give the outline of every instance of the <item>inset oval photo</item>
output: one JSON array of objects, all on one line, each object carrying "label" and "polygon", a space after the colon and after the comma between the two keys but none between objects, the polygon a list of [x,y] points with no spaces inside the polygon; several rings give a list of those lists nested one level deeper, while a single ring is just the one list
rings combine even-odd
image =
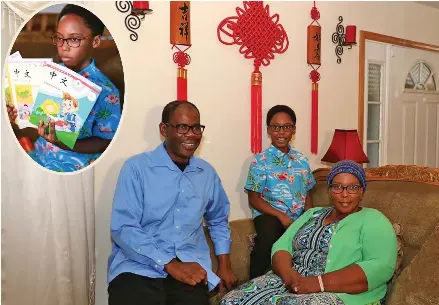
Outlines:
[{"label": "inset oval photo", "polygon": [[117,46],[110,33],[101,20],[90,11],[81,6],[70,4],[57,4],[42,10],[25,24],[14,43],[10,54],[5,63],[5,87],[4,96],[8,117],[15,135],[23,150],[39,165],[54,172],[75,172],[88,167],[100,157],[114,138],[121,119],[124,93],[124,75],[121,60]]}]

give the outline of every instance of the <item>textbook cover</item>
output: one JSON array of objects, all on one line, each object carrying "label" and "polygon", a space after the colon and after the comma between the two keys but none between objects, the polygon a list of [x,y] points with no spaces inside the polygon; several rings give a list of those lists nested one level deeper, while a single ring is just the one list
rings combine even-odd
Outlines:
[{"label": "textbook cover", "polygon": [[9,83],[8,93],[10,97],[9,104],[13,104],[16,108],[18,112],[17,125],[21,128],[32,127],[36,128],[37,127],[29,123],[30,117],[38,91],[41,81],[42,69],[45,62],[50,62],[53,60],[49,58],[17,58],[9,60],[8,59],[7,72]]},{"label": "textbook cover", "polygon": [[55,63],[45,63],[42,72],[42,81],[35,102],[34,108],[30,117],[30,123],[38,126],[40,119],[46,123],[51,120],[55,122],[55,133],[59,141],[60,141],[70,148],[73,148],[79,135],[79,132],[97,100],[102,88],[80,75],[64,66],[59,65]]}]

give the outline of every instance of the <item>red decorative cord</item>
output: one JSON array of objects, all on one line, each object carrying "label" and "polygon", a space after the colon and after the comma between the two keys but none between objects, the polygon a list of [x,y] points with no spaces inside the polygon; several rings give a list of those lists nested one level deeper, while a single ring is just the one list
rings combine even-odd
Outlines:
[{"label": "red decorative cord", "polygon": [[188,101],[187,88],[187,70],[183,67],[190,64],[191,60],[190,56],[185,52],[192,46],[188,46],[186,49],[182,50],[176,45],[173,45],[172,49],[176,48],[178,51],[173,54],[173,58],[174,62],[178,65],[177,76],[177,100]]},{"label": "red decorative cord", "polygon": [[176,64],[178,64],[179,67],[184,68],[185,66],[190,64],[191,60],[190,56],[185,52],[192,46],[187,47],[186,49],[182,50],[176,45],[173,45],[171,49],[176,48],[178,51],[173,54],[173,59]]},{"label": "red decorative cord", "polygon": [[263,1],[243,1],[243,8],[237,7],[236,10],[237,15],[226,18],[220,23],[217,29],[217,34],[219,41],[226,45],[239,45],[239,51],[247,59],[253,59],[254,71],[252,75],[251,104],[251,147],[253,153],[259,153],[262,149],[262,75],[259,71],[260,65],[268,66],[271,60],[275,59],[275,54],[282,54],[288,49],[289,43],[287,34],[283,27],[279,22],[279,15],[277,14],[270,16],[269,5],[264,6]]},{"label": "red decorative cord", "polygon": [[[320,68],[320,64],[318,65],[310,64],[311,68],[314,69],[310,72],[309,76],[312,81],[312,96],[311,119],[311,154],[317,154],[318,150],[318,82],[320,79],[320,74],[317,70]],[[318,10],[314,0],[313,5],[311,12],[311,17],[313,20],[310,25],[316,23],[319,27],[320,25],[318,21],[320,18],[320,14]]]}]

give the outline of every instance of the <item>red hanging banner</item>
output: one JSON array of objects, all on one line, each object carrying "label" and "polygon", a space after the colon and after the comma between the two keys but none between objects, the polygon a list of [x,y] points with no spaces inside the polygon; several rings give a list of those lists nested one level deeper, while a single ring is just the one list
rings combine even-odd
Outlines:
[{"label": "red hanging banner", "polygon": [[320,14],[318,10],[315,5],[315,0],[314,5],[311,11],[311,18],[313,19],[312,23],[308,26],[307,31],[307,63],[312,67],[313,71],[310,72],[310,78],[312,81],[312,92],[311,97],[312,101],[311,114],[311,154],[317,154],[318,148],[318,82],[320,79],[320,73],[317,71],[321,65],[321,27],[318,21]]},{"label": "red hanging banner", "polygon": [[[188,100],[187,91],[187,69],[184,67],[190,63],[190,56],[185,52],[191,47],[190,20],[190,1],[170,1],[170,42],[178,51],[173,54],[174,62],[178,64],[177,77],[177,99],[186,101]],[[184,49],[177,46],[181,46],[185,47]]]},{"label": "red hanging banner", "polygon": [[243,8],[237,7],[236,10],[237,16],[225,18],[218,26],[217,31],[218,38],[224,45],[240,45],[239,51],[247,59],[254,59],[254,70],[251,77],[251,152],[255,154],[262,152],[262,74],[259,70],[261,65],[268,66],[274,58],[274,54],[282,54],[288,49],[289,43],[287,35],[283,27],[279,22],[279,15],[277,14],[270,16],[269,5],[264,6],[263,1],[243,1]]}]

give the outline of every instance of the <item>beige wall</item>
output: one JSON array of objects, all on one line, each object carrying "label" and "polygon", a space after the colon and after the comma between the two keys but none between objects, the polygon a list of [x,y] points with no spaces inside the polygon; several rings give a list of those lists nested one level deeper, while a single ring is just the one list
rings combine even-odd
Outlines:
[{"label": "beige wall", "polygon": [[[280,20],[289,35],[290,47],[286,53],[277,57],[268,68],[262,68],[263,78],[263,117],[271,106],[282,103],[290,105],[296,112],[298,119],[295,147],[309,157],[311,169],[322,167],[320,160],[329,145],[335,128],[357,128],[358,46],[344,52],[341,64],[337,64],[331,37],[340,15],[344,17],[344,25],[353,24],[360,30],[366,30],[422,42],[439,45],[439,11],[416,3],[406,2],[322,2],[317,4],[321,14],[322,36],[322,56],[321,79],[319,87],[319,151],[317,156],[310,154],[310,138],[311,84],[308,76],[310,69],[306,63],[306,27],[310,22],[310,12],[312,1],[304,2],[270,2],[270,11],[280,13]],[[165,2],[152,2],[153,14],[146,17],[138,31],[139,39],[135,42],[129,41],[129,33],[124,24],[125,15],[118,12],[112,2],[89,2],[86,6],[96,13],[107,25],[118,45],[124,67],[126,87],[126,97],[122,123],[112,144],[95,168],[97,271],[97,305],[106,304],[106,262],[110,250],[109,235],[109,222],[114,188],[121,165],[127,157],[153,148],[160,143],[158,125],[163,105],[176,98],[176,66],[172,60],[171,46],[169,42],[169,4]],[[250,77],[253,63],[239,55],[237,46],[224,46],[218,40],[216,34],[217,25],[224,18],[235,14],[235,7],[240,6],[242,2],[191,2],[192,46],[189,53],[193,60],[188,68],[189,76],[189,100],[197,104],[201,112],[202,123],[207,125],[203,143],[197,154],[209,161],[218,171],[231,202],[231,220],[250,216],[245,195],[242,191],[251,155],[249,147],[250,123]],[[269,146],[269,138],[264,138],[263,147]]]}]

